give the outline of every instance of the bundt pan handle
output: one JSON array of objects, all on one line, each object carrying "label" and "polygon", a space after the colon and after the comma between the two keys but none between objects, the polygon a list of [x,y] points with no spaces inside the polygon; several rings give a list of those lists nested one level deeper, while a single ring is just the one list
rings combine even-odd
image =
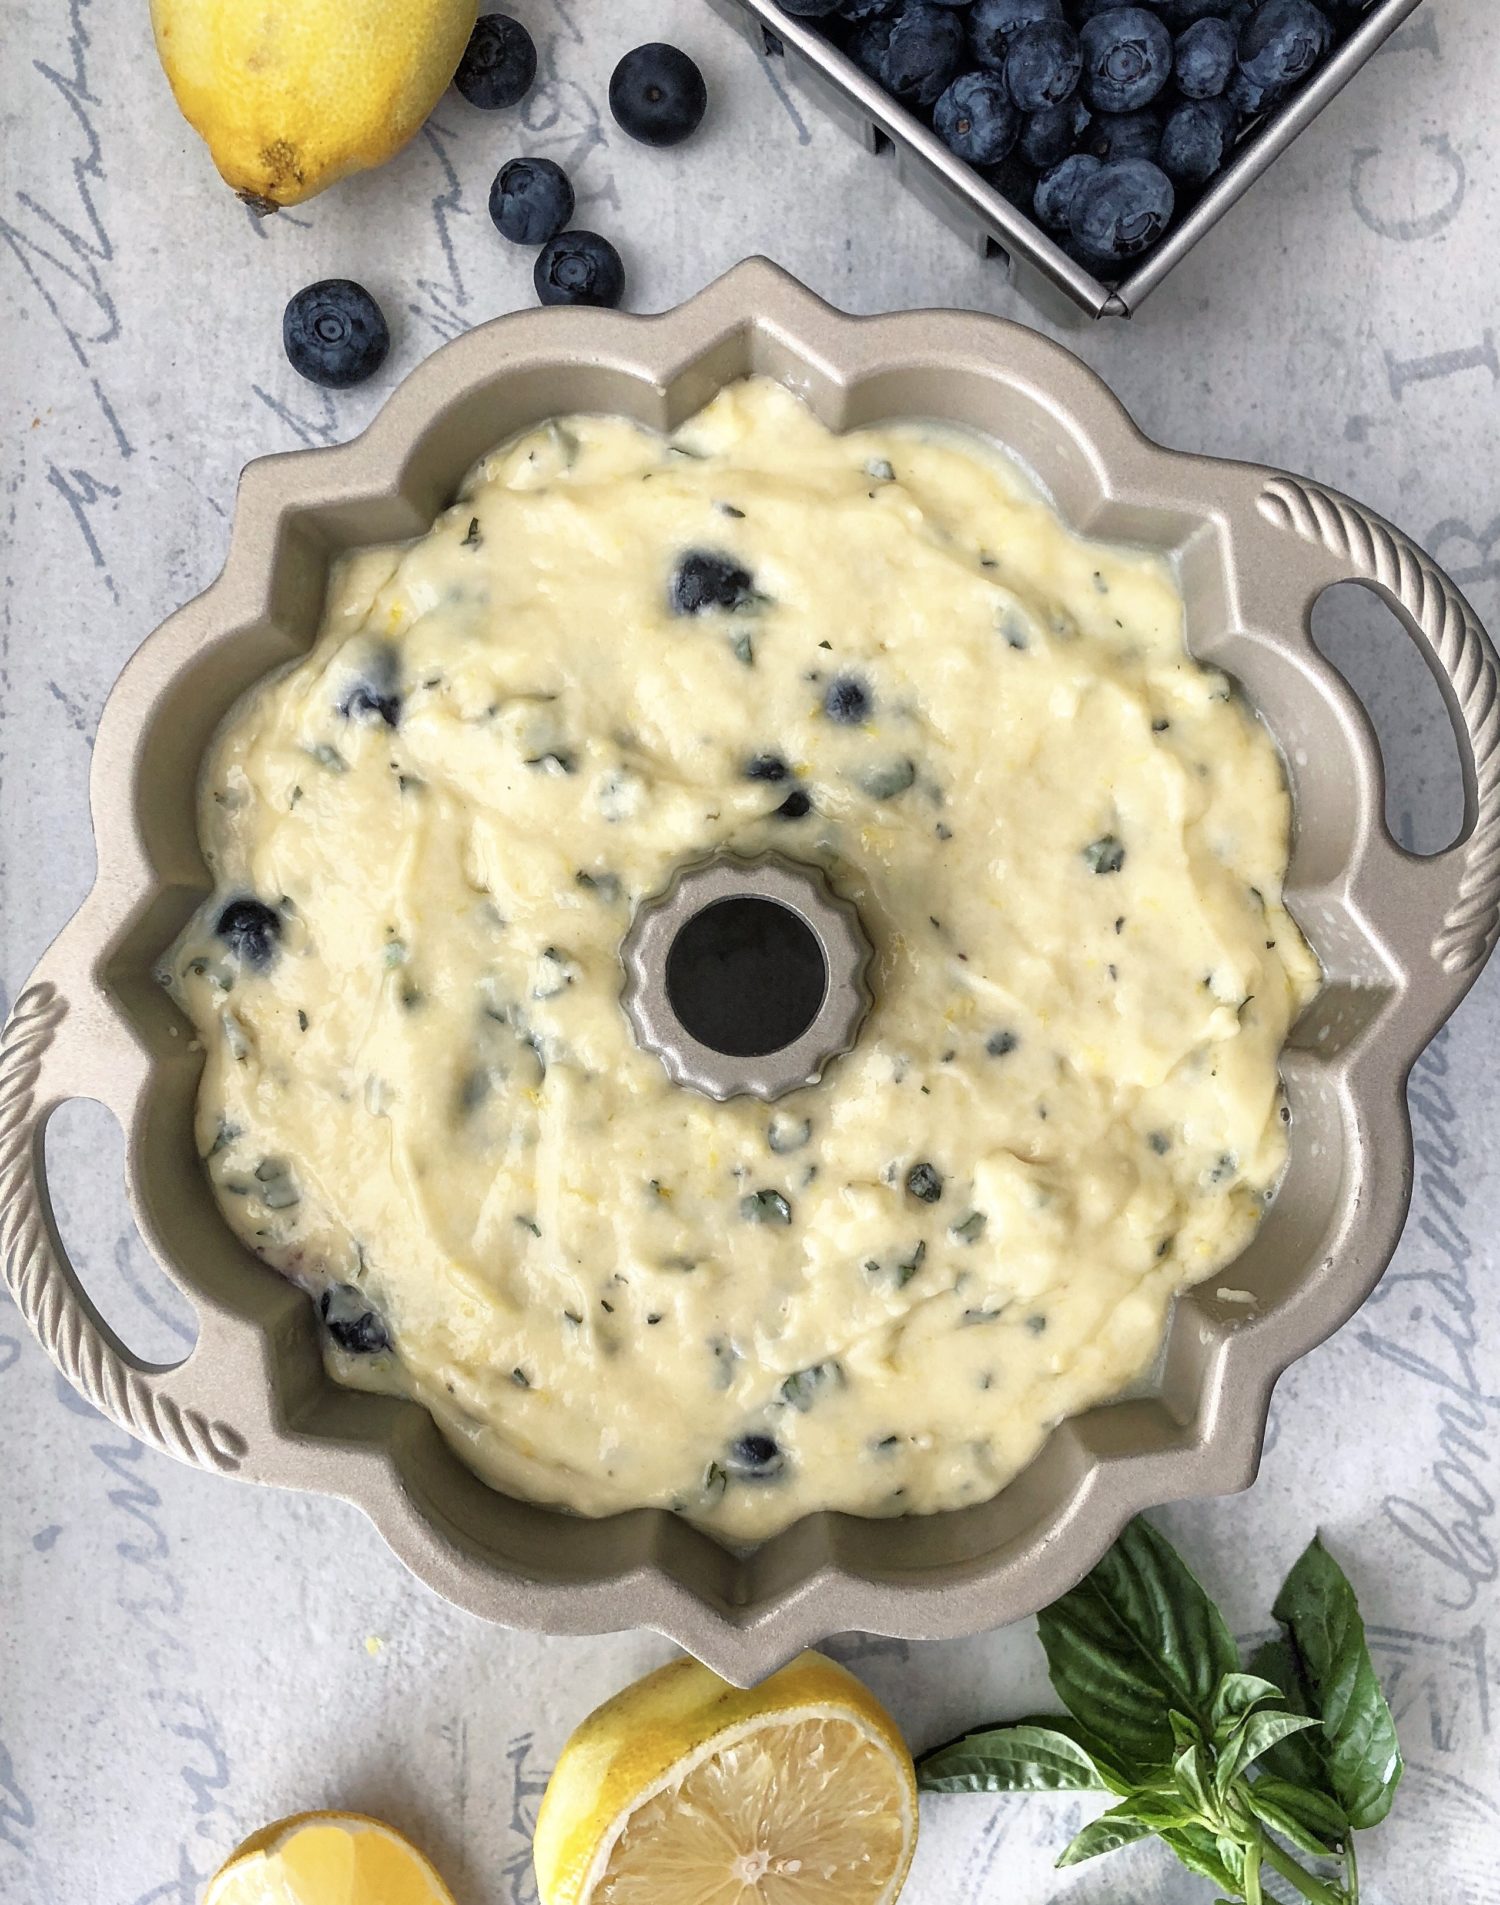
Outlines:
[{"label": "bundt pan handle", "polygon": [[142,1101],[148,1062],[90,972],[68,950],[77,939],[77,919],[43,959],[14,1006],[0,1039],[0,1272],[20,1312],[59,1371],[79,1394],[122,1430],[183,1461],[220,1473],[239,1472],[251,1448],[247,1433],[216,1415],[210,1399],[206,1318],[200,1309],[198,1342],[185,1360],[174,1366],[151,1365],[133,1355],[112,1331],[90,1300],[59,1236],[47,1183],[44,1143],[48,1119],[65,1102],[82,1097],[104,1103],[129,1133]]},{"label": "bundt pan handle", "polygon": [[1415,543],[1383,518],[1336,492],[1284,474],[1265,471],[1256,506],[1262,519],[1306,545],[1294,566],[1298,581],[1307,578],[1306,613],[1328,588],[1350,581],[1368,586],[1385,601],[1418,644],[1445,698],[1459,743],[1465,814],[1457,840],[1445,850],[1430,856],[1411,854],[1388,840],[1388,849],[1403,861],[1398,880],[1371,879],[1360,896],[1361,905],[1428,1002],[1434,1024],[1449,1013],[1477,976],[1500,933],[1500,663],[1493,643],[1459,588]]}]

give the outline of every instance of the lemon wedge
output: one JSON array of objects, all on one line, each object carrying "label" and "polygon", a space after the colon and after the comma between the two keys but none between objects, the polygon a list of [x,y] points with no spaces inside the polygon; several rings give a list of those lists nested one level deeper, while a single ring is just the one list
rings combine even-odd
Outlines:
[{"label": "lemon wedge", "polygon": [[832,1905],[889,1905],[901,1891],[917,1836],[917,1805],[912,1760],[890,1715],[859,1681],[821,1654],[807,1652],[752,1690],[738,1690],[690,1658],[673,1662],[622,1691],[583,1722],[564,1747],[539,1809],[533,1851],[541,1905]]},{"label": "lemon wedge", "polygon": [[200,1905],[455,1905],[451,1894],[427,1859],[402,1835],[380,1821],[347,1812],[313,1812],[277,1821],[245,1841],[209,1882]]}]

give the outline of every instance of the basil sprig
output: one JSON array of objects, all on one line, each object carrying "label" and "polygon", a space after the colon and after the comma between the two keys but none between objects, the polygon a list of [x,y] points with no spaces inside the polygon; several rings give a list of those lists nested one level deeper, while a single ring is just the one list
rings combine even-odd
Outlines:
[{"label": "basil sprig", "polygon": [[1262,1905],[1262,1869],[1272,1869],[1311,1905],[1352,1905],[1359,1895],[1353,1834],[1385,1818],[1404,1767],[1392,1718],[1373,1669],[1353,1588],[1316,1536],[1290,1573],[1273,1606],[1282,1633],[1257,1650],[1246,1671],[1223,1616],[1169,1542],[1138,1518],[1082,1583],[1037,1617],[1052,1683],[1068,1713],[987,1727],[934,1750],[917,1762],[920,1787],[934,1792],[1077,1791],[1108,1793],[1117,1801],[1065,1846],[1057,1864],[1069,1866],[1155,1835],[1190,1869],[1212,1882],[1222,1898]]}]

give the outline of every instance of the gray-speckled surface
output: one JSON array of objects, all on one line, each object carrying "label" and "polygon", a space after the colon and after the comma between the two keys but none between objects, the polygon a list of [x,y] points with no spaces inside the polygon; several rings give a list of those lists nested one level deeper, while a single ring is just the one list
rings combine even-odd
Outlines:
[{"label": "gray-speckled surface", "polygon": [[[8,998],[86,889],[92,869],[84,792],[92,727],[108,686],[135,642],[218,567],[237,469],[249,455],[351,435],[402,373],[447,335],[529,299],[529,261],[493,236],[483,206],[492,171],[516,149],[550,151],[573,168],[585,221],[618,236],[639,310],[668,305],[747,252],[764,251],[849,309],[943,302],[1018,313],[1004,283],[753,57],[697,0],[513,0],[543,46],[544,81],[520,114],[481,116],[452,97],[394,165],[266,225],[237,208],[176,115],[137,8],[6,0],[0,273],[5,585],[0,637],[0,1002]],[[553,1751],[583,1710],[666,1651],[645,1635],[550,1642],[486,1629],[417,1588],[352,1510],[210,1479],[145,1452],[74,1401],[10,1313],[0,1310],[0,1897],[19,1905],[187,1903],[225,1848],[264,1818],[312,1804],[383,1811],[426,1840],[466,1905],[531,1899],[525,1829]],[[1280,463],[1346,488],[1410,528],[1500,620],[1500,145],[1492,117],[1500,22],[1487,0],[1427,0],[1414,21],[1127,327],[1070,334],[1151,433],[1175,445]],[[1376,1300],[1281,1386],[1263,1477],[1249,1496],[1164,1517],[1247,1634],[1312,1525],[1321,1523],[1359,1583],[1412,1768],[1394,1821],[1365,1844],[1366,1899],[1383,1904],[1500,1899],[1500,1796],[1489,1662],[1497,1569],[1500,1325],[1493,1282],[1500,1184],[1484,1167],[1500,1125],[1489,1087],[1500,1022],[1499,967],[1484,979],[1413,1080],[1420,1181],[1406,1241]],[[1147,1848],[1054,1879],[1049,1855],[1082,1813],[1068,1801],[931,1805],[909,1897],[915,1901],[1206,1900],[1208,1890]],[[1387,616],[1347,590],[1322,611],[1329,647],[1365,692],[1386,737],[1396,822],[1418,846],[1442,843],[1458,810],[1451,746],[1436,693]],[[121,1333],[146,1352],[172,1357],[184,1315],[126,1226],[115,1181],[119,1142],[104,1114],[79,1106],[60,1116],[53,1140],[65,1232]],[[1043,1697],[1035,1641],[1016,1630],[968,1643],[847,1647],[919,1742]],[[297,384],[278,349],[281,304],[304,281],[338,273],[370,283],[391,314],[395,348],[377,383],[338,399]],[[716,108],[701,137],[676,153],[651,153],[613,136],[601,103],[609,66],[628,43],[659,35],[689,46],[707,68]]]}]

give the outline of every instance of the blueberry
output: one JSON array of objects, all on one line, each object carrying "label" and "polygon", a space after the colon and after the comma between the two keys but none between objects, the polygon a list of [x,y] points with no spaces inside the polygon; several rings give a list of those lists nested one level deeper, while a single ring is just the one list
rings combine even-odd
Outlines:
[{"label": "blueberry", "polygon": [[957,72],[964,48],[964,30],[954,12],[925,0],[915,0],[895,19],[882,63],[881,77],[888,90],[898,97],[924,106],[933,104]]},{"label": "blueberry", "polygon": [[925,1203],[934,1203],[940,1200],[943,1190],[943,1178],[931,1163],[924,1161],[915,1165],[908,1171],[905,1182],[907,1192],[915,1198]]},{"label": "blueberry", "polygon": [[738,1437],[730,1446],[728,1452],[728,1464],[735,1473],[746,1478],[759,1480],[771,1478],[781,1470],[784,1460],[781,1449],[774,1438],[763,1433],[752,1432]]},{"label": "blueberry", "polygon": [[957,156],[973,165],[996,163],[1003,159],[1015,143],[1020,120],[1003,80],[997,75],[971,70],[953,81],[935,103],[933,118],[934,131]]},{"label": "blueberry", "polygon": [[996,72],[1003,71],[1010,38],[1024,27],[1042,21],[1061,21],[1064,16],[1062,0],[975,0],[968,19],[969,40],[975,58],[981,66]]},{"label": "blueberry", "polygon": [[381,309],[370,293],[357,283],[342,278],[315,282],[296,293],[286,306],[283,319],[284,352],[295,371],[309,381],[326,388],[341,389],[360,384],[381,367],[390,346],[388,328]]},{"label": "blueberry", "polygon": [[1223,169],[1232,153],[1240,116],[1228,99],[1185,100],[1174,107],[1168,115],[1161,138],[1158,157],[1161,168],[1179,185],[1201,186]]},{"label": "blueberry", "polygon": [[883,64],[894,23],[888,18],[876,17],[865,21],[855,27],[845,47],[848,56],[867,76],[883,84]]},{"label": "blueberry", "polygon": [[1175,203],[1171,181],[1158,166],[1142,158],[1107,163],[1082,182],[1073,202],[1070,225],[1072,237],[1090,257],[1103,261],[1122,261],[1142,254],[1163,235],[1170,221]]},{"label": "blueberry", "polygon": [[1191,24],[1177,39],[1174,50],[1174,75],[1179,92],[1189,100],[1215,98],[1223,93],[1235,68],[1237,37],[1233,28],[1222,18],[1204,17]]},{"label": "blueberry", "polygon": [[771,783],[778,783],[789,778],[791,770],[785,760],[775,754],[761,754],[750,758],[743,769],[744,777],[750,780]]},{"label": "blueberry", "polygon": [[1270,104],[1305,78],[1327,53],[1333,35],[1326,15],[1310,0],[1264,0],[1241,28],[1237,53],[1239,69],[1248,87],[1262,92],[1262,104]]},{"label": "blueberry", "polygon": [[821,18],[833,13],[838,5],[838,0],[777,0],[780,9],[790,16],[800,18]]},{"label": "blueberry", "polygon": [[798,789],[792,791],[774,811],[776,817],[786,820],[799,820],[807,816],[812,808],[811,798],[803,791]]},{"label": "blueberry", "polygon": [[683,557],[674,572],[670,586],[670,604],[673,614],[694,615],[713,609],[737,611],[755,602],[756,594],[751,573],[732,558],[715,552],[693,551]]},{"label": "blueberry", "polygon": [[701,70],[688,55],[670,44],[651,42],[631,50],[616,65],[608,88],[609,109],[626,134],[644,144],[659,147],[675,145],[690,136],[702,121],[707,107],[707,93]]},{"label": "blueberry", "polygon": [[1017,106],[1028,113],[1064,103],[1077,89],[1082,64],[1078,38],[1066,22],[1044,21],[1025,27],[1011,38],[1005,65],[1005,82]]},{"label": "blueberry", "polygon": [[263,971],[269,967],[275,955],[282,931],[282,924],[277,912],[256,898],[241,898],[229,902],[219,914],[214,928],[218,936],[241,962],[251,968]]},{"label": "blueberry", "polygon": [[623,296],[625,283],[623,266],[617,251],[608,240],[589,230],[564,231],[548,241],[538,256],[533,275],[538,299],[544,305],[618,306]]},{"label": "blueberry", "polygon": [[1019,141],[1019,151],[1028,164],[1040,171],[1054,166],[1077,149],[1091,123],[1091,115],[1081,99],[1076,94],[1065,102],[1028,115],[1023,125]]},{"label": "blueberry", "polygon": [[982,175],[991,187],[1022,210],[1029,210],[1035,183],[1035,171],[1018,153],[1014,152],[997,165],[983,168]]},{"label": "blueberry", "polygon": [[384,1323],[358,1288],[348,1285],[340,1285],[324,1291],[319,1301],[320,1313],[332,1338],[346,1353],[367,1355],[380,1353],[391,1349],[391,1339]]},{"label": "blueberry", "polygon": [[1094,119],[1085,147],[1094,156],[1107,162],[1134,158],[1155,159],[1163,122],[1158,111],[1153,107],[1131,113],[1101,114]]},{"label": "blueberry", "polygon": [[519,21],[501,12],[479,17],[454,77],[454,86],[469,103],[487,110],[503,108],[518,104],[535,81],[538,57],[531,35]]},{"label": "blueberry", "polygon": [[867,719],[871,708],[871,698],[866,686],[855,677],[845,675],[835,677],[824,694],[823,709],[828,718],[839,724],[858,725]]},{"label": "blueberry", "polygon": [[574,212],[575,194],[565,171],[549,158],[518,157],[507,162],[494,178],[489,195],[489,210],[492,221],[502,236],[517,244],[541,245],[566,227]]},{"label": "blueberry", "polygon": [[403,699],[395,689],[374,683],[361,682],[353,686],[338,705],[338,712],[348,719],[367,722],[381,721],[390,728],[398,727]]},{"label": "blueberry", "polygon": [[1161,90],[1171,75],[1173,48],[1171,37],[1158,17],[1141,6],[1123,6],[1097,14],[1084,25],[1080,37],[1083,60],[1082,88],[1086,101],[1098,112],[1129,112],[1148,104]]},{"label": "blueberry", "polygon": [[837,0],[837,11],[840,17],[854,26],[874,20],[892,17],[899,9],[903,0]]},{"label": "blueberry", "polygon": [[1101,161],[1091,154],[1075,153],[1065,158],[1043,175],[1036,185],[1033,206],[1038,221],[1050,231],[1061,232],[1069,230],[1072,202],[1083,180],[1099,168]]}]

